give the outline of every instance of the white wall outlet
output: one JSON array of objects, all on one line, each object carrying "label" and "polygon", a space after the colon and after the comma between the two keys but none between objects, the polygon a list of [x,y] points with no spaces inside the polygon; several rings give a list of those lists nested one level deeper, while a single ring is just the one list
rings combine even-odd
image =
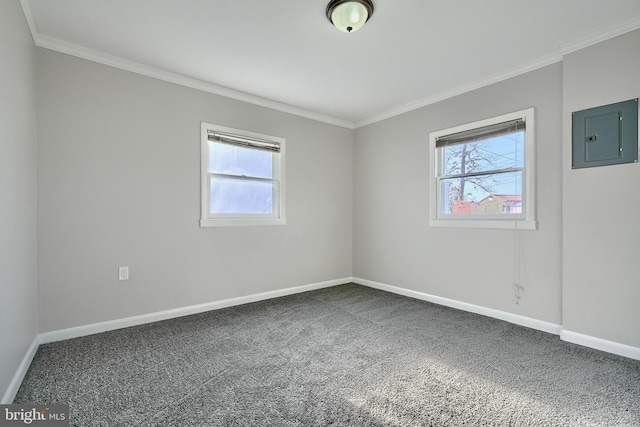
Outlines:
[{"label": "white wall outlet", "polygon": [[129,268],[127,267],[119,267],[118,278],[120,281],[129,279]]}]

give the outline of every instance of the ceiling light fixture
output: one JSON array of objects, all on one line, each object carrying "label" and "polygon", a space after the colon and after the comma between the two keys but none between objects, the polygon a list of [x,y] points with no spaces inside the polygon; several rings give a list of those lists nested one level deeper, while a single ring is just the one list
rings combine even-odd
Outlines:
[{"label": "ceiling light fixture", "polygon": [[331,0],[327,6],[326,13],[328,19],[338,30],[349,33],[354,32],[361,28],[373,14],[374,6],[371,0]]}]

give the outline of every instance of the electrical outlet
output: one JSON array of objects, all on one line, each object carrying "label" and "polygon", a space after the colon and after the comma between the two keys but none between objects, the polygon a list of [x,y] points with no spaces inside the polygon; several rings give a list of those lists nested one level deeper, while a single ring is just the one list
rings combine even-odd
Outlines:
[{"label": "electrical outlet", "polygon": [[119,267],[118,278],[118,280],[122,281],[123,280],[128,280],[129,278],[129,268],[127,267]]}]

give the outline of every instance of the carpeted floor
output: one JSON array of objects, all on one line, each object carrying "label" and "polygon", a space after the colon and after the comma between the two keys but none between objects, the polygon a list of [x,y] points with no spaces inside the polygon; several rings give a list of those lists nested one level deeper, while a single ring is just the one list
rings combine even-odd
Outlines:
[{"label": "carpeted floor", "polygon": [[70,403],[72,426],[502,426],[640,426],[640,362],[560,341],[558,337],[496,320],[356,285],[350,284],[41,346],[13,403]]}]

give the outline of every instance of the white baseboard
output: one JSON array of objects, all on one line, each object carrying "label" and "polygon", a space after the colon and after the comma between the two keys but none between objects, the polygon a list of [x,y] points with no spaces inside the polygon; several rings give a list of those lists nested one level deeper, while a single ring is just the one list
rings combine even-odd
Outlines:
[{"label": "white baseboard", "polygon": [[511,313],[472,304],[428,294],[420,292],[354,277],[353,281],[358,284],[381,290],[430,302],[437,304],[502,320],[515,324],[557,335],[561,332],[562,326],[556,324]]},{"label": "white baseboard", "polygon": [[69,328],[40,334],[40,343],[47,343],[80,337],[113,330],[150,323],[204,312],[219,309],[280,297],[352,282],[352,277],[344,278],[272,291],[240,297],[233,298],[173,309],[136,316]]},{"label": "white baseboard", "polygon": [[566,330],[560,325],[510,313],[471,304],[389,285],[368,280],[354,277],[353,282],[365,286],[442,305],[494,318],[560,336],[561,340],[633,359],[640,360],[640,348]]},{"label": "white baseboard", "polygon": [[13,401],[31,364],[39,346],[39,336],[36,336],[33,341],[24,357],[6,391],[0,402],[0,404],[11,404]]},{"label": "white baseboard", "polygon": [[109,321],[43,333],[35,337],[4,395],[0,404],[10,404],[15,397],[40,344],[85,336],[107,331],[195,314],[305,292],[352,282],[365,286],[486,316],[560,336],[562,340],[604,351],[633,359],[640,360],[640,348],[630,346],[578,333],[565,330],[559,325],[515,314],[415,291],[355,277],[345,278],[228,299]]},{"label": "white baseboard", "polygon": [[565,341],[600,350],[625,357],[637,360],[640,360],[640,348],[627,345],[599,338],[570,331],[563,329],[560,334],[560,338]]}]

